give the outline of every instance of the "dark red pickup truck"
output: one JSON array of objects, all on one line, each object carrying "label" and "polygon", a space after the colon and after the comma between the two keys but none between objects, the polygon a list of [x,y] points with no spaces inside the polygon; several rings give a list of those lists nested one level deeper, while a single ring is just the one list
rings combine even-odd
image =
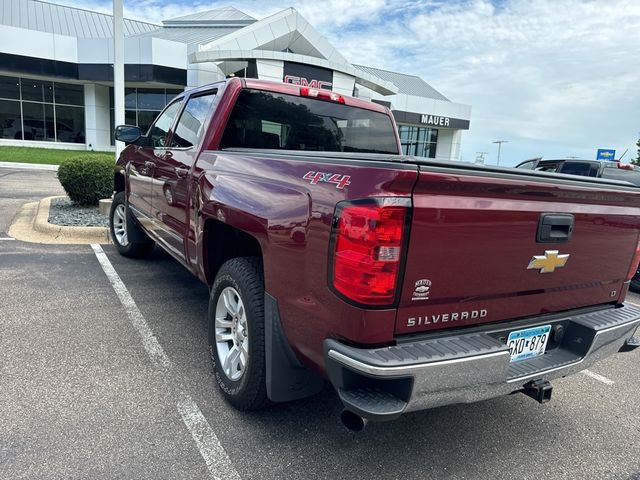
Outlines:
[{"label": "dark red pickup truck", "polygon": [[145,136],[137,127],[118,126],[115,138],[128,144],[117,163],[111,219],[113,242],[123,255],[142,256],[157,243],[210,287],[209,342],[217,382],[228,400],[239,409],[253,409],[268,403],[297,399],[318,392],[326,379],[334,386],[344,404],[343,421],[352,429],[362,428],[366,420],[392,420],[407,411],[475,401],[521,391],[543,403],[551,397],[550,380],[587,368],[597,360],[639,345],[634,333],[640,321],[640,308],[622,304],[639,258],[640,192],[628,184],[607,180],[403,157],[392,115],[382,106],[327,91],[248,79],[235,78],[183,93],[165,108]]}]

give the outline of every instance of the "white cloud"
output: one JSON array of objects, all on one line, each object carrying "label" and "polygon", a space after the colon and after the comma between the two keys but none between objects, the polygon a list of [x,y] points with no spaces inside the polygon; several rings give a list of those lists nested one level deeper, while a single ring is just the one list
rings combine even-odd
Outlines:
[{"label": "white cloud", "polygon": [[[350,61],[420,76],[452,100],[473,105],[471,130],[463,135],[463,159],[473,160],[476,151],[491,151],[489,159],[495,161],[496,146],[490,142],[499,138],[511,141],[503,148],[503,159],[511,164],[528,157],[542,155],[546,157],[575,155],[593,158],[597,147],[613,147],[620,152],[629,147],[633,155],[640,130],[640,61],[640,3],[636,0],[499,0],[494,4],[487,0],[432,1],[366,0],[355,5],[349,0],[330,0],[323,2],[300,0],[294,6]],[[289,6],[275,1],[197,2],[187,5],[158,0],[125,1],[125,13],[128,17],[158,23],[164,19],[230,4],[258,19]],[[67,0],[63,3],[110,13],[111,2]]]},{"label": "white cloud", "polygon": [[[454,2],[419,13],[407,21],[401,20],[389,23],[383,32],[373,28],[365,31],[367,49],[374,49],[377,44],[384,45],[378,65],[399,71],[416,73],[455,101],[472,104],[472,130],[463,136],[463,157],[472,161],[476,151],[489,151],[494,162],[497,149],[492,140],[507,139],[511,142],[503,148],[503,158],[510,164],[531,156],[543,155],[547,157],[573,155],[593,158],[597,147],[614,147],[621,153],[628,147],[630,158],[640,131],[640,66],[638,62],[640,46],[640,3],[636,1],[612,1],[604,2],[569,0],[562,1],[542,0],[534,2],[517,0],[504,2],[499,9],[487,1]],[[336,33],[347,59],[358,58],[358,44],[348,40],[364,34]],[[375,55],[367,55],[368,62],[375,62]]]}]

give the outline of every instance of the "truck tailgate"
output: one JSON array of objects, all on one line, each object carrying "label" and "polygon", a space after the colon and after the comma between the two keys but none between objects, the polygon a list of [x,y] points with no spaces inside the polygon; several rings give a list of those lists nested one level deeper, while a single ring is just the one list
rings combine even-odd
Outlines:
[{"label": "truck tailgate", "polygon": [[[518,318],[619,301],[626,292],[625,282],[638,241],[640,195],[631,188],[604,184],[588,184],[570,180],[456,171],[421,166],[418,180],[413,192],[413,213],[407,257],[395,333],[403,334]],[[574,219],[571,237],[565,241],[540,242],[538,236],[539,224],[543,214],[560,214],[548,218]]]}]

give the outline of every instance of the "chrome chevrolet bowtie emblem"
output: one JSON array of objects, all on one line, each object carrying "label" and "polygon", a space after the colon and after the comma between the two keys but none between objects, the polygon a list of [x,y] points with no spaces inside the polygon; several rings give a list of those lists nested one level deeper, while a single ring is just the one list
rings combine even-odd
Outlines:
[{"label": "chrome chevrolet bowtie emblem", "polygon": [[566,254],[560,255],[558,250],[546,250],[544,255],[539,255],[533,256],[527,268],[528,269],[539,269],[541,273],[550,273],[554,272],[556,268],[564,267],[570,255]]}]

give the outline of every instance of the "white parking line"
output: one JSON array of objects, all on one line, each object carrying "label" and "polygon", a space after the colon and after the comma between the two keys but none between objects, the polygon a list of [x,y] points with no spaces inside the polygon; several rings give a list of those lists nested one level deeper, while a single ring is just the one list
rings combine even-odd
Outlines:
[{"label": "white parking line", "polygon": [[613,385],[615,382],[604,376],[598,374],[589,370],[583,370],[581,373],[590,377],[605,384],[609,385]]},{"label": "white parking line", "polygon": [[[191,434],[206,465],[212,477],[217,480],[240,480],[240,476],[232,464],[230,459],[210,425],[193,399],[183,391],[179,390],[179,400],[176,406],[185,425]],[[91,246],[102,268],[124,308],[131,322],[138,332],[142,340],[143,346],[154,364],[168,372],[172,366],[171,362],[156,338],[126,287],[99,244],[92,244]]]},{"label": "white parking line", "polygon": [[233,467],[229,458],[214,432],[199,408],[190,396],[181,392],[181,398],[177,406],[180,413],[185,424],[189,430],[201,453],[210,472],[215,479],[226,480],[240,480],[240,476]]},{"label": "white parking line", "polygon": [[15,240],[14,238],[10,237],[0,237],[0,241],[11,241]]},{"label": "white parking line", "polygon": [[160,367],[169,368],[171,364],[169,359],[148,325],[142,314],[135,303],[128,290],[113,267],[108,258],[99,244],[92,244],[91,246],[102,268],[124,308],[131,322],[138,332],[142,340],[143,345],[148,354],[155,365]]}]

